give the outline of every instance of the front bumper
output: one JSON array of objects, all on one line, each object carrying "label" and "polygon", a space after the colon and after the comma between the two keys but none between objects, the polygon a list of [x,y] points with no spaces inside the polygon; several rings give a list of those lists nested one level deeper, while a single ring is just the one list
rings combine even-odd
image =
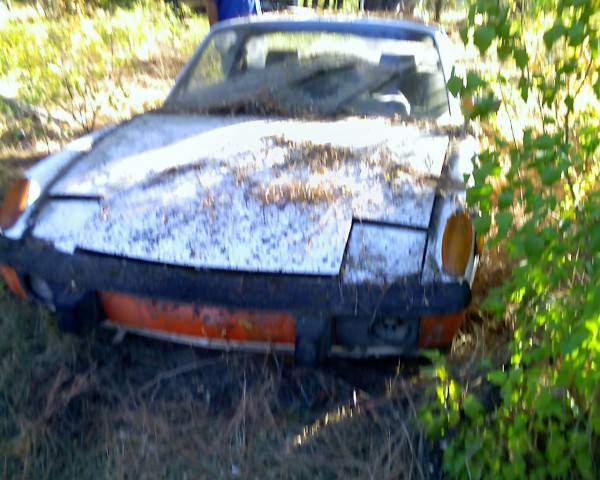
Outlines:
[{"label": "front bumper", "polygon": [[[0,262],[17,272],[18,282],[28,295],[55,307],[59,311],[70,312],[81,301],[98,292],[106,316],[125,328],[147,332],[158,332],[158,336],[184,339],[189,344],[193,338],[209,337],[209,344],[217,345],[225,341],[229,348],[236,348],[235,342],[250,344],[258,340],[251,331],[272,331],[276,326],[286,333],[279,339],[271,333],[265,338],[267,342],[289,344],[294,337],[295,318],[321,318],[334,319],[334,347],[365,354],[368,350],[404,352],[417,347],[445,345],[450,342],[460,323],[460,314],[471,301],[471,291],[468,282],[421,284],[418,276],[411,276],[384,288],[367,284],[357,285],[343,284],[340,276],[319,276],[202,270],[128,259],[82,251],[71,254],[61,253],[45,242],[32,239],[13,241],[0,236]],[[375,320],[389,318],[402,319],[401,326],[409,332],[401,340],[383,339],[372,333]],[[215,330],[207,329],[207,307],[225,307],[231,313],[226,322]],[[107,291],[123,298],[108,308]],[[265,312],[265,320],[247,316],[253,312]],[[42,294],[39,287],[41,278],[48,287]],[[123,305],[133,302],[134,307],[127,310]]]},{"label": "front bumper", "polygon": [[247,309],[327,314],[339,316],[385,315],[411,317],[446,314],[463,310],[471,301],[471,291],[468,282],[421,284],[419,276],[411,276],[384,288],[367,284],[357,285],[344,285],[339,276],[318,276],[201,270],[121,258],[81,251],[70,254],[59,252],[45,242],[35,240],[15,241],[0,237],[0,262],[15,269],[25,290],[31,294],[31,277],[38,277],[63,287],[64,291],[58,293],[74,295],[91,291],[106,290],[177,302],[208,303],[214,305]]}]

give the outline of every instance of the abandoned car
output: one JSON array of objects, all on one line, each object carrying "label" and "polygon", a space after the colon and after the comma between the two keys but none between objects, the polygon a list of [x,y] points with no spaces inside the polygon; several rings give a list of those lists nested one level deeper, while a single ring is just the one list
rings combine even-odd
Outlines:
[{"label": "abandoned car", "polygon": [[409,355],[424,347],[438,347],[450,344],[471,298],[471,286],[477,263],[476,236],[464,196],[476,145],[473,137],[465,136],[459,103],[445,88],[452,66],[451,42],[440,29],[393,19],[321,17],[295,18],[265,16],[221,23],[212,29],[183,70],[162,107],[87,135],[29,169],[7,192],[0,213],[0,265],[5,282],[16,294],[41,301],[53,308],[60,330],[81,334],[100,322],[127,331],[213,348],[290,352],[301,365],[313,365],[329,356]]}]

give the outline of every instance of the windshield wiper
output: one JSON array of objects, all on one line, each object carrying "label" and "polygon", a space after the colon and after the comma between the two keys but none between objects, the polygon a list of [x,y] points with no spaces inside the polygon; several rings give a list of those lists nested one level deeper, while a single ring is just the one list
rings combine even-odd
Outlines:
[{"label": "windshield wiper", "polygon": [[358,61],[354,60],[350,62],[347,61],[342,63],[334,63],[330,65],[324,65],[319,69],[313,72],[310,76],[306,76],[295,82],[291,85],[297,86],[301,86],[313,82],[318,79],[323,79],[334,74],[336,74],[352,70],[356,67]]}]

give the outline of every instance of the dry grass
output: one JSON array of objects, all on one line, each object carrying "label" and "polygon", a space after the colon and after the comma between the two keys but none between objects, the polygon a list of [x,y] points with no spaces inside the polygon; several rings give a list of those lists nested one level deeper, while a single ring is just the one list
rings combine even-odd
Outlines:
[{"label": "dry grass", "polygon": [[318,372],[294,368],[289,358],[218,353],[134,337],[113,346],[110,341],[110,332],[102,329],[85,339],[58,336],[50,313],[36,305],[13,299],[4,289],[0,293],[1,360],[0,395],[0,453],[3,478],[274,478],[332,479],[337,478],[427,478],[438,464],[416,423],[416,408],[422,389],[396,361],[361,362],[333,361]]},{"label": "dry grass", "polygon": [[285,204],[290,202],[295,203],[307,203],[311,204],[323,202],[329,202],[347,193],[347,188],[330,178],[319,178],[317,182],[287,178],[275,179],[267,183],[258,184],[254,189],[254,193],[261,202],[265,204]]},{"label": "dry grass", "polygon": [[[421,365],[413,362],[406,364],[394,360],[370,362],[332,361],[317,372],[294,368],[289,358],[218,353],[129,336],[121,344],[111,345],[109,331],[100,330],[92,337],[83,340],[58,336],[49,313],[37,306],[15,300],[2,290],[0,322],[3,331],[0,410],[0,446],[3,478],[257,478],[364,479],[429,478],[439,469],[439,454],[426,440],[417,423],[416,409],[425,400],[423,383],[415,375]],[[471,330],[488,328],[484,322],[465,326],[463,336],[474,335]]]},{"label": "dry grass", "polygon": [[[401,181],[417,184],[428,184],[435,188],[438,181],[438,175],[418,172],[410,166],[394,160],[392,153],[385,145],[362,148],[356,148],[314,143],[309,141],[298,142],[281,137],[267,137],[265,141],[278,147],[283,147],[285,152],[281,163],[273,167],[275,175],[262,182],[256,182],[246,177],[246,181],[252,182],[252,192],[263,204],[276,204],[297,203],[313,204],[323,202],[331,202],[342,197],[353,197],[357,186],[353,179],[348,177],[353,168],[357,170],[362,166],[367,165],[381,172],[377,180],[377,175],[373,175],[373,181],[382,181],[391,184]],[[235,174],[238,181],[248,175],[247,169],[241,167]],[[424,128],[431,129],[431,123],[425,123]]]},{"label": "dry grass", "polygon": [[11,307],[2,318],[3,331],[27,322],[32,338],[13,331],[20,345],[3,346],[0,446],[4,478],[207,478],[375,478],[428,478],[428,447],[415,423],[416,415],[410,386],[401,394],[393,393],[388,385],[404,383],[395,366],[388,363],[360,366],[361,378],[355,376],[356,364],[332,363],[316,373],[295,368],[284,358],[221,354],[132,337],[117,345],[111,345],[106,331],[99,331],[94,338],[84,340],[57,338],[48,315],[29,305],[18,305],[3,296],[2,304]]},{"label": "dry grass", "polygon": [[466,312],[465,320],[453,342],[451,351],[453,360],[460,363],[471,364],[484,358],[489,358],[501,363],[506,361],[506,351],[505,347],[510,335],[510,327],[504,319],[497,319],[481,308],[482,303],[490,290],[501,285],[511,269],[511,264],[502,244],[484,251],[480,258],[480,263],[473,286],[473,296],[472,301]]}]

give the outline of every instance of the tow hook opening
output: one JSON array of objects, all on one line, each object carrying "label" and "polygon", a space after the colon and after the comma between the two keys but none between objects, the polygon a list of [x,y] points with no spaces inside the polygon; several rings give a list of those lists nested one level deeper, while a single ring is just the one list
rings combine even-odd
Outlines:
[{"label": "tow hook opening", "polygon": [[82,295],[75,297],[71,303],[56,305],[56,315],[58,327],[61,332],[77,335],[84,335],[92,331],[103,319],[104,315],[96,292],[87,292]]},{"label": "tow hook opening", "polygon": [[332,322],[331,318],[316,316],[298,316],[296,319],[296,330],[294,358],[296,366],[315,368],[328,357],[331,349],[333,335]]},{"label": "tow hook opening", "polygon": [[36,299],[48,305],[54,310],[58,328],[61,332],[70,334],[81,335],[87,334],[104,319],[104,313],[97,292],[93,291],[78,291],[69,286],[36,276],[27,276],[25,280],[28,292]]}]

